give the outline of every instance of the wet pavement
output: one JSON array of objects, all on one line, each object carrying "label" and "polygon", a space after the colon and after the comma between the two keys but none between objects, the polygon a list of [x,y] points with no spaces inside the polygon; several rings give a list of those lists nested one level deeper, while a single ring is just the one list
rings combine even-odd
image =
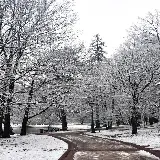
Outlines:
[{"label": "wet pavement", "polygon": [[152,156],[147,152],[143,151],[131,145],[124,144],[124,143],[106,139],[96,137],[87,135],[82,132],[70,133],[65,132],[67,133],[62,133],[54,134],[53,136],[62,140],[63,140],[69,144],[69,148],[68,151],[58,160],[155,160],[159,159],[154,156]]}]

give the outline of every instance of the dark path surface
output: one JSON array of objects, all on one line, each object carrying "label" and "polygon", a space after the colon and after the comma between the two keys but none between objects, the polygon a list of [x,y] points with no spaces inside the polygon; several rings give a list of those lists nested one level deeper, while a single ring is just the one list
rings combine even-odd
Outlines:
[{"label": "dark path surface", "polygon": [[68,132],[64,133],[53,134],[50,136],[53,136],[62,140],[63,140],[69,144],[69,148],[68,151],[58,160],[154,160],[159,159],[147,155],[146,152],[142,151],[143,148],[139,147],[135,145],[131,145],[120,142],[107,139],[100,138],[86,135],[82,132],[77,132],[71,133],[73,132],[67,133]]}]

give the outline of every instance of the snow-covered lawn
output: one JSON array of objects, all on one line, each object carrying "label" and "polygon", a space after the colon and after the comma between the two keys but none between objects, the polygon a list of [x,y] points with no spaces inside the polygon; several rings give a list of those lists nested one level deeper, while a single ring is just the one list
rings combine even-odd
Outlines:
[{"label": "snow-covered lawn", "polygon": [[[69,131],[70,130],[81,130],[90,129],[90,127],[91,129],[90,124],[82,124],[84,125],[78,124],[72,124],[70,122],[67,126]],[[53,127],[63,128],[62,127],[62,125],[53,125]]]},{"label": "snow-covered lawn", "polygon": [[[68,131],[76,131],[81,130],[81,131],[83,130],[90,129],[90,124],[86,124],[82,125],[78,124],[72,124],[70,123],[66,126],[68,127]],[[33,133],[31,134],[40,133],[40,129],[44,129],[46,130],[48,129],[48,125],[29,125],[29,127],[27,129],[27,133]],[[21,126],[21,124],[13,124],[11,125],[13,128],[13,132],[17,134],[20,134]],[[53,127],[61,129],[62,127],[62,125],[60,124],[56,125],[52,125],[49,127]]]},{"label": "snow-covered lawn", "polygon": [[[79,129],[77,130],[82,129],[90,129],[91,128],[90,124],[82,124],[84,125],[78,124],[70,123],[67,125],[68,129],[69,130],[73,130],[71,129],[75,130]],[[44,127],[45,128],[46,127],[47,129],[48,125],[41,124],[43,125],[28,125],[31,127],[43,128]],[[57,124],[55,125],[51,125],[51,127],[56,127],[61,129],[62,128],[62,124]],[[21,124],[11,124],[12,127],[21,127]]]},{"label": "snow-covered lawn", "polygon": [[128,142],[143,146],[144,146],[155,149],[156,150],[160,150],[160,132],[158,128],[154,127],[155,128],[151,127],[138,129],[138,134],[136,135],[132,135],[131,132],[131,128],[128,126],[127,126],[123,128],[108,130],[102,130],[101,132],[91,133],[88,132],[87,134],[91,135],[95,135],[95,136],[114,139],[126,142]]},{"label": "snow-covered lawn", "polygon": [[0,160],[58,160],[64,152],[68,149],[68,145],[64,142],[58,139],[54,138],[50,136],[44,135],[40,135],[28,134],[30,135],[23,136],[15,135],[8,139],[0,139]]}]

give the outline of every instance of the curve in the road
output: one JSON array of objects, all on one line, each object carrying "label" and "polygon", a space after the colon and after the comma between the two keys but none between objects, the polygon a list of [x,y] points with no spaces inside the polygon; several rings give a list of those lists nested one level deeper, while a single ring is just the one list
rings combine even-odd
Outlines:
[{"label": "curve in the road", "polygon": [[51,134],[49,135],[59,139],[60,139],[68,143],[68,150],[58,159],[61,160],[73,160],[75,156],[75,160],[118,160],[116,159],[121,160],[119,159],[126,160],[129,156],[129,160],[156,160],[156,158],[152,157],[148,157],[144,155],[139,155],[139,151],[145,150],[145,151],[149,152],[158,157],[160,157],[160,154],[156,152],[142,146],[135,145],[130,143],[118,141],[119,140],[112,140],[105,138],[106,139],[93,136],[89,136],[85,134],[83,133],[85,132],[73,132],[71,133],[67,132],[65,133],[61,133]]}]

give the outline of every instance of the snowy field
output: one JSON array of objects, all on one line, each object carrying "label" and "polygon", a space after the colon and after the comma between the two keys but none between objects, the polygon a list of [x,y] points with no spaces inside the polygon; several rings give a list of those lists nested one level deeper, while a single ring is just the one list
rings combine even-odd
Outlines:
[{"label": "snowy field", "polygon": [[[86,124],[82,125],[78,124],[72,124],[70,123],[66,126],[68,127],[68,131],[76,131],[81,130],[81,131],[83,130],[90,129],[90,124]],[[46,130],[48,129],[48,125],[28,125],[31,127],[27,128],[27,133],[33,133],[31,134],[40,133],[40,129],[44,129]],[[13,124],[11,125],[13,128],[13,132],[17,134],[20,134],[21,126],[21,124]],[[51,125],[51,127],[55,127],[61,129],[62,127],[62,125],[60,124],[58,125]]]},{"label": "snowy field", "polygon": [[57,139],[50,136],[44,135],[35,135],[31,134],[29,135],[23,136],[15,135],[8,139],[0,139],[0,160],[58,160],[62,155],[68,148],[68,144],[62,141]]},{"label": "snowy field", "polygon": [[[68,130],[81,130],[90,129],[90,127],[91,129],[90,124],[82,124],[84,125],[79,124],[75,124],[69,123],[68,125],[67,123]],[[31,125],[29,126],[38,127],[48,127],[48,125]],[[51,127],[56,127],[61,129],[62,127],[62,125],[60,124],[56,124],[58,125],[51,125]]]},{"label": "snowy field", "polygon": [[142,128],[138,129],[138,134],[136,135],[132,135],[131,132],[131,127],[129,126],[125,126],[116,129],[108,130],[102,130],[101,132],[91,133],[88,132],[87,134],[91,135],[95,135],[99,137],[108,138],[114,139],[126,142],[128,142],[139,145],[148,147],[156,150],[160,150],[160,130],[156,127],[152,127]]},{"label": "snowy field", "polygon": [[[65,142],[59,140],[45,135],[37,135],[29,134],[31,135],[23,136],[24,137],[18,136],[13,136],[12,138],[8,139],[0,139],[0,160],[21,160],[19,159],[28,160],[36,160],[34,159],[41,160],[56,160],[67,150],[68,146]],[[129,126],[122,126],[114,128],[111,130],[101,130],[99,133],[97,130],[95,134],[88,132],[85,133],[89,135],[94,135],[100,137],[109,138],[119,140],[126,142],[128,142],[158,150],[160,150],[160,130],[155,126],[144,128],[138,129],[138,134],[136,135],[132,135],[131,132],[131,127]],[[72,132],[73,131],[90,129],[90,125],[84,124],[86,125],[82,125],[68,124],[68,130]],[[49,126],[47,125],[33,125],[35,126],[30,126],[32,130],[32,127],[37,129],[38,132],[40,128],[46,128]],[[52,127],[62,128],[61,127],[61,125],[52,125]],[[20,128],[20,124],[12,127]],[[63,131],[61,131],[56,132],[59,133]],[[146,151],[145,154],[147,153]]]},{"label": "snowy field", "polygon": [[[71,131],[76,130],[83,130],[90,129],[91,128],[90,124],[83,124],[85,125],[77,124],[71,124],[71,123],[67,125],[68,129],[69,130],[73,130]],[[53,127],[63,128],[62,127],[62,125],[53,125]]]}]

